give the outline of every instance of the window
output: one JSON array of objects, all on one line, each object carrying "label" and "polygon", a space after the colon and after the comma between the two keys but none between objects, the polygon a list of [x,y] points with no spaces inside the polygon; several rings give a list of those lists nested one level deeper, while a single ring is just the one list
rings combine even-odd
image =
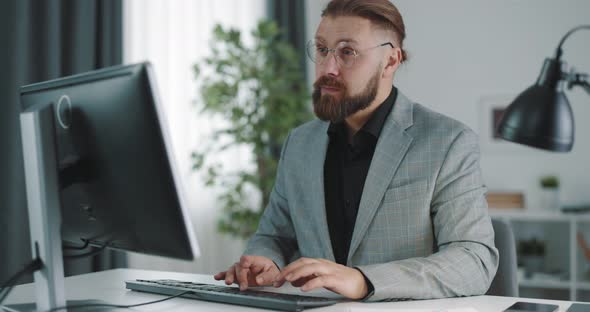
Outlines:
[{"label": "window", "polygon": [[[193,103],[197,96],[198,88],[195,81],[192,66],[201,60],[209,53],[211,36],[213,26],[218,23],[240,29],[245,34],[249,34],[260,19],[266,17],[266,0],[202,0],[197,1],[189,0],[124,0],[124,64],[135,63],[147,60],[153,64],[160,93],[164,106],[170,129],[174,151],[191,211],[201,253],[200,257],[193,263],[189,263],[141,255],[129,255],[129,267],[140,268],[182,271],[204,273],[212,273],[226,268],[238,258],[244,247],[242,242],[236,242],[220,236],[216,229],[218,214],[211,211],[218,212],[213,193],[205,189],[201,180],[201,175],[191,170],[191,152],[198,143],[199,139],[212,124],[205,118],[199,118],[197,109]],[[248,156],[241,153],[239,157],[245,165]],[[226,246],[223,250],[217,246]]]}]

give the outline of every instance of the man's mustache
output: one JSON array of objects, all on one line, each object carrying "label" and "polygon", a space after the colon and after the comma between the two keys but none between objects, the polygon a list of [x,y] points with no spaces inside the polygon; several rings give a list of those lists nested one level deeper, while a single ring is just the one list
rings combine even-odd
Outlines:
[{"label": "man's mustache", "polygon": [[340,89],[345,89],[346,87],[344,83],[340,81],[333,77],[327,76],[320,76],[322,77],[318,78],[314,84],[314,89],[318,89],[322,87],[328,87]]}]

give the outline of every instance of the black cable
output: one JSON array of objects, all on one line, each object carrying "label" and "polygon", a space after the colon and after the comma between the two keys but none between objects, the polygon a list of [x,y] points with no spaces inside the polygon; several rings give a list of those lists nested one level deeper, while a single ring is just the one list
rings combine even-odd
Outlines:
[{"label": "black cable", "polygon": [[96,255],[102,252],[108,245],[111,241],[110,240],[106,242],[102,245],[103,246],[98,247],[98,249],[85,253],[73,255],[64,255],[63,257],[66,259],[73,259],[89,257]]},{"label": "black cable", "polygon": [[4,301],[16,283],[23,275],[34,272],[41,269],[43,266],[43,262],[39,259],[41,258],[37,258],[29,263],[22,269],[3,283],[0,289],[0,305]]},{"label": "black cable", "polygon": [[[43,264],[39,257],[28,264],[22,269],[3,283],[0,289],[0,304],[4,301],[16,283],[23,275],[34,272],[42,268]],[[71,259],[81,258],[93,256],[102,252],[107,246],[110,241],[108,241],[97,249],[90,252],[85,253],[76,255],[64,255],[64,258]],[[70,249],[77,249],[81,250],[85,248],[89,245],[89,240],[85,240],[85,245],[81,247],[75,247],[63,248]]]},{"label": "black cable", "polygon": [[80,246],[70,246],[63,244],[62,245],[63,247],[61,248],[68,250],[82,250],[88,248],[90,241],[86,239],[81,239],[84,243],[84,245]]},{"label": "black cable", "polygon": [[18,272],[3,283],[0,289],[0,294],[6,291],[6,293],[0,297],[0,304],[7,295],[7,294],[17,281],[25,274],[34,272],[41,269],[43,265],[41,260],[37,258],[26,265]]},{"label": "black cable", "polygon": [[101,307],[124,308],[131,308],[146,305],[153,304],[165,301],[185,295],[191,293],[195,293],[192,291],[185,291],[175,295],[166,298],[153,301],[136,304],[128,305],[104,304],[97,303],[95,304],[70,305],[68,305],[51,309],[46,312],[52,312],[61,310],[72,309],[91,307]]},{"label": "black cable", "polygon": [[[68,246],[67,244],[63,243],[62,244],[62,248],[65,250],[80,250],[87,249],[89,246],[91,241],[97,240],[98,239],[107,235],[107,233],[103,233],[87,238],[80,238],[81,241],[85,244],[81,246]],[[113,239],[109,239],[106,243],[110,243]]]},{"label": "black cable", "polygon": [[577,31],[581,29],[590,29],[590,25],[581,25],[572,29],[565,34],[560,41],[557,48],[556,53],[556,57],[554,57],[558,60],[560,60],[562,53],[562,46],[567,38],[572,34]]}]

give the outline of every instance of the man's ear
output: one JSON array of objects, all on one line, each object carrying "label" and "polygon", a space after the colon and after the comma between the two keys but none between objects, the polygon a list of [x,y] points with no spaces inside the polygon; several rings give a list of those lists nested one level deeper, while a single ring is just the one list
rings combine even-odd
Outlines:
[{"label": "man's ear", "polygon": [[388,52],[386,57],[387,57],[385,65],[383,72],[383,76],[386,77],[392,77],[396,71],[400,64],[402,59],[402,53],[401,49],[396,47],[397,48],[392,48],[390,52],[389,53]]}]

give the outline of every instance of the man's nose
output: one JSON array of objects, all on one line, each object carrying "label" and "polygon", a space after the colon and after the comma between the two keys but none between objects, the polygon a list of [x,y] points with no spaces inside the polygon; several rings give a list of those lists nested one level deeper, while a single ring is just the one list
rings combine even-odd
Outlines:
[{"label": "man's nose", "polygon": [[334,76],[338,76],[339,74],[339,70],[340,70],[338,62],[334,53],[329,53],[323,63],[321,64],[320,65],[322,69],[322,74],[325,75]]}]

